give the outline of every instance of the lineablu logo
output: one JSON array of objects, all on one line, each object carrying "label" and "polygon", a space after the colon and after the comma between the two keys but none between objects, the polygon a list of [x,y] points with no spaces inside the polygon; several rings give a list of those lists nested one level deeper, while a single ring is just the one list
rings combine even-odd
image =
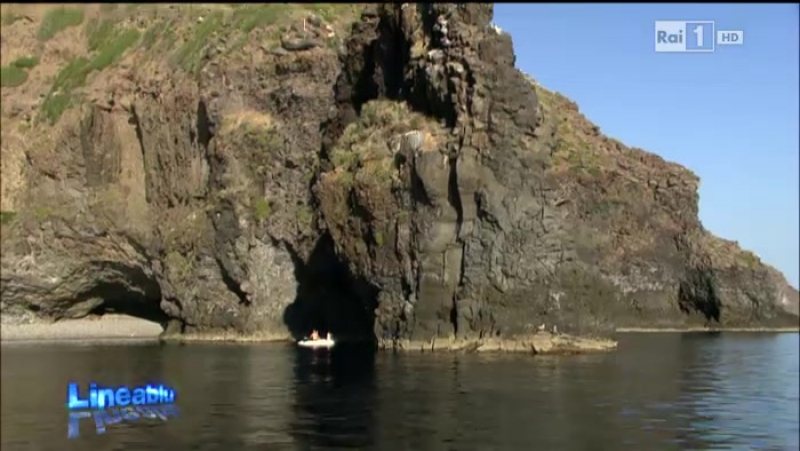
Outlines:
[{"label": "lineablu logo", "polygon": [[717,46],[744,45],[744,30],[716,30],[715,21],[695,20],[693,21],[655,21],[655,51],[659,53],[714,53]]},{"label": "lineablu logo", "polygon": [[135,387],[121,386],[114,388],[101,386],[93,382],[88,385],[88,397],[81,399],[78,383],[70,382],[67,389],[68,429],[68,438],[78,438],[80,434],[80,420],[94,418],[96,434],[105,434],[107,426],[125,422],[133,422],[143,419],[159,419],[166,422],[169,417],[176,418],[179,414],[179,408],[175,405],[176,393],[174,389],[160,384],[151,384]]}]

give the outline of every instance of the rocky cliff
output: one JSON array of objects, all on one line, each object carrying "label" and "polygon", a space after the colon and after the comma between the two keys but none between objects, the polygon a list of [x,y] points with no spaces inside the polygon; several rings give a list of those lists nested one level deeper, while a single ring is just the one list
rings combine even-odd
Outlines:
[{"label": "rocky cliff", "polygon": [[687,169],[604,136],[568,99],[545,89],[516,69],[511,37],[491,23],[491,4],[305,5],[132,5],[4,6],[2,24],[2,321],[60,320],[113,311],[160,321],[170,333],[232,333],[277,338],[307,333],[312,327],[387,343],[400,339],[430,340],[435,337],[514,337],[545,327],[578,334],[605,335],[617,327],[764,326],[797,325],[797,293],[778,272],[748,252],[705,231],[697,217],[697,177]]}]

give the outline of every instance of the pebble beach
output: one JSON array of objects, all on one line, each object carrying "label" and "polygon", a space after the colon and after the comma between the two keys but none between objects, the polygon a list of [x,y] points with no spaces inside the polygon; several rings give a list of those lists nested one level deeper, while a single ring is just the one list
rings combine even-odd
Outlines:
[{"label": "pebble beach", "polygon": [[89,317],[81,319],[66,320],[50,323],[41,322],[22,324],[12,324],[4,323],[0,328],[0,341],[4,342],[29,341],[93,340],[120,339],[157,339],[162,330],[160,325],[153,322],[124,315],[107,314],[100,317]]}]

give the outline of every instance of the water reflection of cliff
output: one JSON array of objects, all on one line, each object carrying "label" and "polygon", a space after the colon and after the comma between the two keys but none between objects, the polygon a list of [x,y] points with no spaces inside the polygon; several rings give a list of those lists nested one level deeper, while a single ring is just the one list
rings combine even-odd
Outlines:
[{"label": "water reflection of cliff", "polygon": [[[381,449],[530,449],[534,443],[538,449],[580,450],[633,448],[640,449],[664,449],[664,443],[671,441],[670,431],[648,428],[640,413],[655,401],[669,402],[678,393],[675,383],[659,385],[666,380],[673,380],[678,368],[665,374],[662,367],[640,383],[635,382],[642,374],[625,374],[629,371],[639,371],[639,367],[617,361],[614,355],[583,357],[546,358],[512,355],[421,355],[411,356],[378,356],[378,374],[381,378],[379,442],[388,446]],[[391,375],[384,380],[381,376],[384,372]]]},{"label": "water reflection of cliff", "polygon": [[[658,334],[622,336],[618,352],[596,356],[540,357],[521,355],[390,354],[342,348],[327,352],[272,345],[64,346],[4,347],[2,363],[2,431],[0,445],[3,450],[52,449],[129,449],[132,444],[145,449],[378,449],[382,450],[513,449],[574,450],[659,449],[798,449],[799,372],[797,335],[698,335]],[[112,425],[104,435],[96,435],[90,422],[83,426],[80,439],[68,441],[65,402],[67,380],[85,384],[92,381],[116,385],[161,382],[175,387],[181,417],[164,422],[142,421]]]},{"label": "water reflection of cliff", "polygon": [[374,364],[375,353],[371,350],[357,347],[342,347],[327,350],[296,349],[294,357],[293,405],[289,414],[292,418],[289,425],[290,433],[300,449],[348,447],[358,449],[375,447],[374,435],[375,413],[377,403]]}]

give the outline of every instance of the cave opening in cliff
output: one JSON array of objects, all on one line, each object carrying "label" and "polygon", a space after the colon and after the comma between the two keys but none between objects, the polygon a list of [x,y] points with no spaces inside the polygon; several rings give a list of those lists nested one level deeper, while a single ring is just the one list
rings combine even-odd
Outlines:
[{"label": "cave opening in cliff", "polygon": [[297,339],[308,336],[314,329],[321,334],[331,332],[334,336],[347,341],[374,342],[374,327],[378,290],[367,282],[351,273],[346,262],[341,260],[336,253],[332,238],[326,233],[317,242],[309,257],[305,262],[296,255],[293,255],[297,285],[297,295],[295,301],[285,310],[284,321],[290,332]]},{"label": "cave opening in cliff", "polygon": [[678,304],[681,311],[686,315],[698,314],[702,316],[706,323],[714,322],[719,324],[721,317],[722,305],[716,290],[712,275],[706,270],[692,270],[681,282],[679,286],[678,299]]},{"label": "cave opening in cliff", "polygon": [[156,281],[148,276],[139,268],[133,268],[114,263],[101,265],[104,269],[100,269],[104,277],[93,287],[79,296],[78,300],[98,300],[99,303],[88,312],[89,315],[100,316],[108,314],[123,315],[156,323],[165,329],[170,319],[166,313],[160,309],[161,293],[160,287]]}]

